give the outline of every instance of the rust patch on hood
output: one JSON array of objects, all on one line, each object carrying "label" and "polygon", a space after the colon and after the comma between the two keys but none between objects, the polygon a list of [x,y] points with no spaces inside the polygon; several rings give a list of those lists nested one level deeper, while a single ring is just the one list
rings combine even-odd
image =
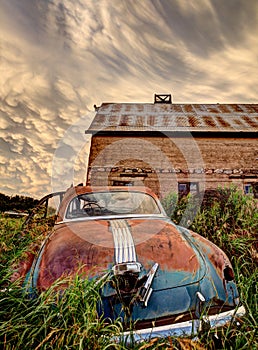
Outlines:
[{"label": "rust patch on hood", "polygon": [[202,236],[201,236],[196,233],[192,231],[189,231],[193,237],[194,238],[202,245],[202,251],[208,256],[209,260],[216,270],[220,278],[222,279],[224,278],[223,271],[225,267],[230,267],[230,271],[231,269],[233,274],[232,266],[227,256],[220,248],[210,241]]},{"label": "rust patch on hood", "polygon": [[[40,289],[46,289],[56,280],[61,277],[72,276],[78,273],[88,277],[103,273],[108,267],[108,265],[113,263],[113,248],[95,244],[89,242],[86,238],[88,236],[87,231],[91,225],[84,225],[80,224],[76,228],[74,223],[71,228],[69,225],[62,224],[62,226],[57,228],[55,232],[50,237],[46,245],[42,256],[37,284]],[[104,230],[101,234],[112,236],[107,232],[107,227],[103,226]],[[90,235],[94,234],[97,240],[98,233],[95,228],[94,232],[90,232]]]},{"label": "rust patch on hood", "polygon": [[[136,250],[139,261],[145,264],[149,263],[150,265],[154,262],[158,262],[161,270],[171,271],[175,270],[180,271],[184,271],[194,273],[200,268],[200,264],[198,256],[192,247],[177,229],[177,228],[169,223],[164,226],[164,222],[155,222],[155,228],[158,232],[154,235],[153,235],[145,242],[141,243],[136,246]],[[153,223],[145,221],[144,229],[147,232],[153,230]],[[158,227],[160,224],[160,230],[158,231]]]}]

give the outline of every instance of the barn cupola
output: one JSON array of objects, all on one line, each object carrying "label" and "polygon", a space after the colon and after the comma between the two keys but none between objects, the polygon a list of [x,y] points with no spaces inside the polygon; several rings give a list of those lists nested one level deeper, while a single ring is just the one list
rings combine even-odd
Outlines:
[{"label": "barn cupola", "polygon": [[159,103],[166,104],[172,104],[172,98],[171,94],[155,94],[154,97],[154,102],[155,104]]}]

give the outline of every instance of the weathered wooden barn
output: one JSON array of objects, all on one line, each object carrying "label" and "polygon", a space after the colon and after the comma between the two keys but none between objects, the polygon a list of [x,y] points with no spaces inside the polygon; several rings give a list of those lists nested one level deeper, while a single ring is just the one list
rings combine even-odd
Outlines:
[{"label": "weathered wooden barn", "polygon": [[176,191],[180,194],[185,194],[189,192],[198,192],[213,188],[228,186],[233,183],[247,193],[252,191],[252,185],[258,182],[258,144],[257,140],[258,126],[258,104],[173,104],[170,95],[154,95],[154,103],[103,103],[100,107],[96,107],[96,115],[89,128],[86,132],[92,135],[86,183],[93,186],[140,185],[151,187],[161,197],[171,191]]}]

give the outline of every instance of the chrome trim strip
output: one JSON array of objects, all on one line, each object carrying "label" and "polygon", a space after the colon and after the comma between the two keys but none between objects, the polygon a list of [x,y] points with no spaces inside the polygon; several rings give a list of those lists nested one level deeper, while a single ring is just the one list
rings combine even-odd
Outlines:
[{"label": "chrome trim strip", "polygon": [[110,220],[109,222],[114,241],[115,257],[115,263],[117,264],[129,262],[136,262],[136,255],[135,248],[129,225],[128,224],[126,220]]},{"label": "chrome trim strip", "polygon": [[[121,337],[124,341],[129,342],[133,339],[136,342],[148,340],[155,337],[181,336],[193,336],[197,335],[201,325],[202,320],[197,319],[192,320],[179,323],[162,326],[155,327],[132,331],[122,332]],[[221,327],[233,320],[237,317],[241,317],[245,315],[246,311],[244,306],[241,306],[232,310],[224,312],[214,315],[207,316],[206,318],[210,323],[210,328],[214,328]]]}]

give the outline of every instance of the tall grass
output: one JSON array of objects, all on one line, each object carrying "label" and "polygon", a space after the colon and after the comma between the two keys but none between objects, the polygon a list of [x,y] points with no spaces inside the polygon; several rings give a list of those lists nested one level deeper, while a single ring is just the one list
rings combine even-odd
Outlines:
[{"label": "tall grass", "polygon": [[97,287],[91,282],[77,278],[59,299],[56,291],[57,283],[46,292],[40,294],[38,298],[32,299],[20,294],[20,290],[15,288],[8,292],[4,293],[0,302],[0,340],[1,348],[6,349],[99,349],[118,348],[118,344],[114,341],[114,337],[119,335],[121,328],[118,320],[116,323],[109,324],[103,319],[97,315],[97,306],[99,299],[99,295]]},{"label": "tall grass", "polygon": [[[113,324],[109,324],[96,314],[99,301],[99,286],[94,282],[80,279],[79,276],[71,283],[62,298],[58,298],[55,286],[40,294],[38,298],[33,299],[22,293],[19,281],[10,284],[10,276],[17,260],[21,260],[26,250],[31,249],[38,245],[43,238],[46,227],[37,225],[31,227],[29,231],[23,233],[22,226],[22,219],[6,219],[0,216],[0,290],[0,348],[5,350],[20,349],[119,349],[126,348],[125,344],[117,343],[122,326],[119,321]],[[133,349],[235,349],[258,349],[257,331],[258,307],[258,274],[257,265],[258,261],[257,246],[258,219],[257,202],[251,198],[243,195],[233,188],[228,190],[220,189],[217,197],[212,200],[206,200],[201,204],[198,198],[189,196],[178,201],[176,194],[171,194],[165,200],[165,206],[176,223],[184,223],[192,229],[221,247],[228,255],[233,265],[241,299],[247,311],[246,315],[238,326],[230,325],[219,331],[211,330],[200,336],[198,340],[185,339],[179,338],[153,339],[149,342],[131,345]],[[57,281],[58,284],[65,281]]]},{"label": "tall grass", "polygon": [[[178,201],[175,201],[175,196],[170,194],[172,199],[170,207],[165,199],[165,207],[170,209],[170,213],[171,219],[177,223],[185,223],[192,221],[189,228],[208,239],[220,247],[228,256],[232,263],[241,299],[247,311],[240,328],[231,325],[227,328],[223,329],[218,339],[215,331],[211,331],[201,338],[201,344],[208,349],[258,349],[258,268],[258,201],[248,196],[244,195],[233,187],[228,189],[218,188],[213,198],[204,196],[203,202],[196,196],[191,196],[185,197]],[[196,213],[193,220],[192,213]]]},{"label": "tall grass", "polygon": [[[0,349],[16,349],[84,349],[111,349],[121,348],[114,339],[118,338],[122,326],[119,321],[109,324],[96,313],[100,299],[99,290],[100,286],[93,281],[84,280],[77,276],[74,281],[64,280],[58,281],[47,291],[34,298],[22,292],[20,279],[14,283],[10,283],[10,277],[17,262],[22,259],[27,249],[31,250],[43,240],[49,225],[32,225],[29,231],[23,231],[23,219],[7,219],[0,217],[0,247],[1,251],[0,294]],[[58,297],[57,290],[59,285],[64,283],[69,285],[62,297]]]},{"label": "tall grass", "polygon": [[25,219],[16,219],[6,218],[2,215],[0,218],[0,275],[1,283],[7,282],[11,267],[20,257],[23,251],[25,251],[32,240],[31,235],[27,236],[22,239],[21,230],[22,232],[22,226]]},{"label": "tall grass", "polygon": [[0,215],[0,284],[7,283],[10,276],[17,265],[18,262],[22,260],[26,253],[31,252],[38,249],[45,237],[46,237],[47,233],[51,226],[51,221],[39,222],[32,222],[28,229],[25,225],[25,218],[7,218],[3,215]]}]

